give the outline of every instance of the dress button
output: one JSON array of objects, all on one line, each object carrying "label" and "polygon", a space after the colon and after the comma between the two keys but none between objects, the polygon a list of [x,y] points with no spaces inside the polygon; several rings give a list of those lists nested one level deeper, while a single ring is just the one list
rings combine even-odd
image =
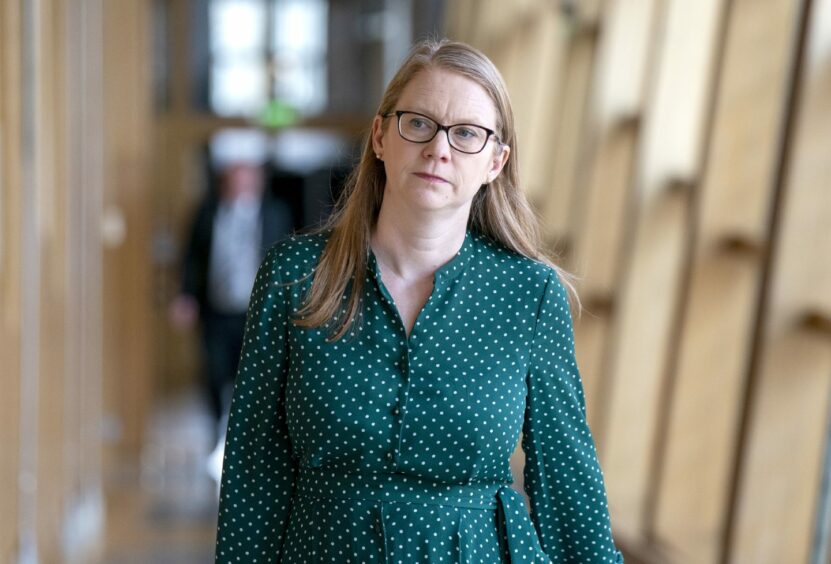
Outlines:
[{"label": "dress button", "polygon": [[392,451],[388,452],[387,451],[386,456],[385,454],[387,460],[392,460],[394,456],[394,455]]},{"label": "dress button", "polygon": [[381,519],[376,519],[374,523],[374,528],[377,534],[382,534],[382,526],[380,520]]},{"label": "dress button", "polygon": [[398,416],[400,412],[400,410],[397,406],[392,409],[392,413],[394,416]]}]

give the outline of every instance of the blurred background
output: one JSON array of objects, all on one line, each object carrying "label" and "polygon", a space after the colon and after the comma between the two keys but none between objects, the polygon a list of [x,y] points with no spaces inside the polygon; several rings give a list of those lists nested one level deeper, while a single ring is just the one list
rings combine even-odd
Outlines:
[{"label": "blurred background", "polygon": [[[349,171],[386,83],[414,40],[429,34],[461,39],[486,51],[506,77],[517,117],[522,186],[546,224],[546,241],[563,266],[579,275],[584,312],[575,322],[578,359],[586,391],[588,415],[606,478],[616,540],[631,563],[828,563],[831,524],[829,402],[831,395],[831,0],[1,0],[0,19],[0,562],[211,563],[215,530],[217,453],[239,325],[250,283],[243,265],[217,275],[217,255],[235,255],[249,271],[263,245],[325,218]],[[245,253],[210,243],[217,240],[248,241]],[[519,450],[513,462],[519,479],[523,460]]]}]

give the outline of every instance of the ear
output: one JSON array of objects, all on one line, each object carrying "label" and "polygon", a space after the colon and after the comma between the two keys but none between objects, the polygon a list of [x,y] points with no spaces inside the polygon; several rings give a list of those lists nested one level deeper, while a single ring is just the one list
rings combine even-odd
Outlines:
[{"label": "ear", "polygon": [[496,179],[506,164],[510,154],[510,147],[506,145],[501,145],[489,162],[489,168],[486,175],[485,184],[489,183]]},{"label": "ear", "polygon": [[376,115],[373,120],[371,130],[371,137],[373,149],[376,155],[383,155],[383,138],[384,134],[383,127],[383,119],[380,115]]}]

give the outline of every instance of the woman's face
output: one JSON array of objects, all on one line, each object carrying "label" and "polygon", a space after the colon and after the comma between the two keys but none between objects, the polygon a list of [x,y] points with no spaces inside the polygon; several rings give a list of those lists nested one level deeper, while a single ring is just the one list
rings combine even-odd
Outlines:
[{"label": "woman's face", "polygon": [[[476,154],[466,154],[450,147],[446,131],[440,131],[428,143],[416,143],[405,140],[398,134],[398,119],[394,115],[384,120],[376,115],[372,129],[373,148],[383,161],[387,178],[384,197],[398,200],[407,207],[423,210],[469,211],[470,205],[481,185],[492,181],[498,175],[508,158],[509,147],[499,147],[492,136],[482,151]],[[403,110],[416,112],[428,116],[439,124],[452,125],[461,123],[474,124],[496,131],[497,119],[496,109],[488,94],[479,84],[457,73],[437,68],[430,68],[417,73],[406,86],[392,111]]]}]

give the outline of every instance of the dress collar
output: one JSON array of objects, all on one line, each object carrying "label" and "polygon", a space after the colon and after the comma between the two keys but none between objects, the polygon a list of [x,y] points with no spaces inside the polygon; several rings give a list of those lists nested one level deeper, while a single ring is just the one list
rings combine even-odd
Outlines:
[{"label": "dress collar", "polygon": [[[474,235],[468,227],[465,234],[465,237],[461,246],[455,255],[446,263],[437,269],[434,274],[436,282],[453,279],[461,273],[470,261],[473,254],[474,244]],[[367,268],[375,274],[376,279],[380,280],[381,276],[380,267],[373,251],[369,246],[367,252]]]}]

